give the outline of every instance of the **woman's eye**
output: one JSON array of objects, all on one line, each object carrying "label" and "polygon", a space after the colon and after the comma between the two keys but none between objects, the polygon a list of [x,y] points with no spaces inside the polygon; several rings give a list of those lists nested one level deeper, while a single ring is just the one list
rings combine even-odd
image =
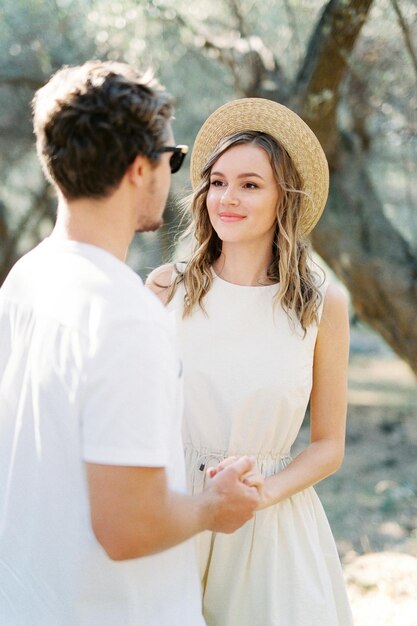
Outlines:
[{"label": "woman's eye", "polygon": [[244,188],[251,189],[256,189],[258,187],[255,183],[251,182],[248,182],[244,184]]},{"label": "woman's eye", "polygon": [[224,185],[223,181],[214,179],[210,182],[211,186],[218,187],[220,187]]}]

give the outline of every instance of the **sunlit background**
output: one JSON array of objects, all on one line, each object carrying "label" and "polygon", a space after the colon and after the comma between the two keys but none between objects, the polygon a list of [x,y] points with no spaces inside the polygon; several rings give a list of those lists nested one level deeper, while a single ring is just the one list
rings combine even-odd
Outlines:
[{"label": "sunlit background", "polygon": [[[329,205],[312,241],[334,279],[343,282],[351,298],[352,330],[349,420],[346,461],[341,471],[318,487],[336,537],[358,626],[417,626],[417,616],[417,212],[417,9],[414,0],[352,0],[324,2],[317,0],[153,0],[1,0],[0,13],[0,284],[18,257],[50,233],[54,218],[56,198],[40,172],[35,154],[29,105],[34,92],[63,64],[77,64],[91,58],[125,60],[144,70],[151,68],[176,99],[175,135],[177,142],[191,145],[201,123],[217,106],[233,98],[249,96],[269,97],[296,109],[318,135],[328,155],[332,176]],[[127,261],[143,277],[163,261],[186,256],[187,242],[177,245],[180,233],[178,203],[190,190],[187,166],[174,179],[164,228],[158,233],[137,236]],[[308,438],[308,423],[301,430],[299,446]],[[333,21],[320,21],[326,8],[327,16],[334,12]],[[325,53],[331,38],[333,53]]]}]

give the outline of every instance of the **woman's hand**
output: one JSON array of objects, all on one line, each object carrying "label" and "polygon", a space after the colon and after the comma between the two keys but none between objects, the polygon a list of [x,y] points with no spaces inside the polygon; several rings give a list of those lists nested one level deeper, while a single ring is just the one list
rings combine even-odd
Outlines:
[{"label": "woman's hand", "polygon": [[[257,511],[270,505],[265,488],[265,479],[256,467],[240,477],[243,483],[251,487],[256,487],[260,497],[260,502]],[[211,467],[207,471],[209,478],[213,478],[227,467],[235,462],[240,457],[236,456],[231,456],[222,461],[215,467]]]},{"label": "woman's hand", "polygon": [[253,471],[249,472],[244,476],[243,481],[246,485],[256,487],[260,496],[260,500],[256,510],[260,510],[266,508],[274,503],[269,493],[268,488],[268,479],[265,479],[263,475],[255,469]]}]

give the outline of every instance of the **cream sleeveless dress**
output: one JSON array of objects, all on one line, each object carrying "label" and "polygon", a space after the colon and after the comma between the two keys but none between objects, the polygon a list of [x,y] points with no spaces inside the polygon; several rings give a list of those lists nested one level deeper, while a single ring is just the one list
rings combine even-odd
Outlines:
[{"label": "cream sleeveless dress", "polygon": [[[204,301],[206,313],[197,308],[191,317],[182,320],[184,289],[180,286],[168,307],[175,320],[184,373],[185,395],[184,445],[190,491],[195,494],[204,488],[207,469],[230,455],[254,454],[265,477],[278,472],[291,462],[291,448],[304,418],[312,386],[312,366],[317,327],[311,325],[304,339],[299,326],[293,331],[284,312],[279,306],[273,311],[272,300],[278,286],[237,286],[214,276],[213,285]],[[202,583],[204,615],[208,626],[349,626],[352,620],[337,550],[325,513],[314,489],[309,488],[278,504],[257,512],[254,518],[232,535],[206,532],[197,537],[197,551]]]}]

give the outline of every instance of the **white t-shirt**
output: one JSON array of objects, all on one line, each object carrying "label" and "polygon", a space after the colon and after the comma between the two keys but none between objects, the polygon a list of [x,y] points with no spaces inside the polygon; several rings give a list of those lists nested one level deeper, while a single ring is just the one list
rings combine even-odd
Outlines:
[{"label": "white t-shirt", "polygon": [[120,562],[111,561],[95,538],[91,529],[84,461],[116,465],[165,467],[172,490],[185,491],[184,464],[180,433],[181,397],[181,373],[168,316],[155,296],[146,289],[138,276],[126,265],[102,249],[85,244],[47,239],[16,264],[0,291],[0,625],[21,626],[203,626],[199,585],[192,540],[156,555]]}]

